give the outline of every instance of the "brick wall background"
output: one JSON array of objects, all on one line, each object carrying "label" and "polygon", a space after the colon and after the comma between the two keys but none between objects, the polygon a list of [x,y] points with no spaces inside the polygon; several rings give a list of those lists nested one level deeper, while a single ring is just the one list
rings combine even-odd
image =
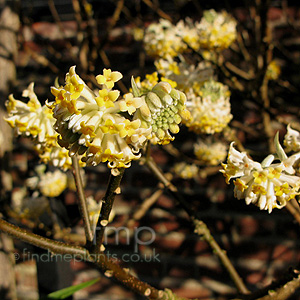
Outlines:
[{"label": "brick wall background", "polygon": [[[232,186],[227,187],[221,174],[217,173],[207,179],[185,181],[174,178],[173,183],[180,188],[180,192],[206,223],[217,241],[226,252],[251,291],[261,288],[284,274],[289,268],[299,264],[299,225],[295,223],[292,216],[285,210],[276,210],[269,214],[234,198],[232,194]],[[162,194],[141,220],[133,226],[148,226],[155,231],[155,240],[149,245],[143,245],[138,248],[138,254],[134,251],[135,241],[131,236],[131,243],[126,243],[126,236],[119,240],[118,245],[113,235],[109,237],[106,250],[120,258],[129,255],[130,261],[124,264],[140,278],[159,288],[171,288],[180,296],[203,299],[228,299],[235,294],[235,288],[227,273],[209,247],[207,243],[194,233],[194,229],[186,214],[165,189]],[[70,66],[66,64],[67,58],[63,58],[61,62],[49,53],[48,43],[60,43],[63,50],[64,42],[59,39],[59,29],[54,23],[47,7],[47,1],[21,1],[21,13],[32,19],[31,28],[24,25],[22,29],[23,43],[33,51],[50,57],[63,74]],[[158,181],[144,166],[135,163],[126,171],[122,183],[122,192],[117,198],[115,204],[115,217],[111,226],[123,226],[140,204],[160,188]],[[141,299],[102,275],[90,265],[79,261],[72,261],[65,265],[62,272],[58,267],[51,271],[60,280],[76,284],[98,276],[102,276],[100,282],[89,288],[76,293],[73,299]],[[141,57],[140,47],[127,33],[131,25],[125,18],[120,21],[112,32],[105,50],[114,68],[124,73],[124,84],[129,83],[130,76],[153,71],[152,61],[146,59],[143,69],[139,67],[137,57]],[[36,81],[36,92],[40,99],[51,98],[49,87],[56,75],[50,72],[47,67],[41,68],[25,48],[21,48],[18,60],[18,79],[11,89],[17,97],[30,81]],[[39,281],[37,271],[44,268],[23,254],[34,253],[41,253],[36,249],[15,240],[17,257],[16,264],[16,276],[18,295],[21,300],[38,299]],[[24,186],[24,179],[39,161],[27,140],[17,139],[10,158],[15,191]],[[100,200],[104,194],[109,173],[105,165],[86,169],[87,193]],[[299,36],[294,33],[281,41],[290,52],[295,62],[283,68],[283,74],[290,74],[295,86],[299,79]],[[57,199],[67,207],[66,213],[76,233],[82,234],[79,224],[75,192],[66,191]],[[63,21],[68,36],[71,40],[75,34],[74,18],[69,1],[56,1],[57,8]],[[162,148],[154,146],[152,151],[156,161],[166,173],[176,160]],[[161,8],[169,14],[177,16],[195,15],[190,2],[178,12],[172,1],[161,1]],[[115,5],[109,1],[91,1],[97,8],[96,13],[101,23],[111,16]],[[279,1],[273,1],[269,17],[274,23],[280,22],[282,15]],[[143,10],[145,23],[158,18],[151,9],[143,4]],[[287,1],[293,16],[299,17],[297,2]],[[203,9],[222,6],[221,1],[212,1],[203,4]],[[178,144],[188,132],[183,128],[176,138]],[[232,103],[235,116],[239,114],[239,100]],[[145,231],[141,232],[140,239],[145,241],[149,240],[149,232]],[[237,1],[230,3],[238,15],[239,9]],[[283,26],[279,29],[289,32],[290,28]],[[290,101],[299,101],[296,93]],[[298,292],[292,299],[300,299]],[[97,65],[97,71],[104,67]]]}]

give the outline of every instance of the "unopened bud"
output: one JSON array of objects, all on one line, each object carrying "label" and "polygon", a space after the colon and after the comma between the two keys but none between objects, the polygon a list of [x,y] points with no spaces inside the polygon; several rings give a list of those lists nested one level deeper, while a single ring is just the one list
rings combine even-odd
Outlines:
[{"label": "unopened bud", "polygon": [[161,82],[157,83],[153,88],[152,91],[154,92],[159,91],[169,94],[171,92],[172,88],[170,84],[166,82]]},{"label": "unopened bud", "polygon": [[148,92],[146,96],[146,101],[149,105],[149,101],[156,107],[161,108],[162,106],[162,105],[161,101],[159,97],[156,93],[152,92]]}]

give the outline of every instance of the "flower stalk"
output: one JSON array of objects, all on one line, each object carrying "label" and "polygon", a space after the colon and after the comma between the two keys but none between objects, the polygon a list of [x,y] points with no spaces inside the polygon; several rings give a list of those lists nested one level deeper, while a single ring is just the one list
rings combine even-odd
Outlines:
[{"label": "flower stalk", "polygon": [[94,236],[93,232],[92,232],[87,203],[84,192],[82,179],[81,177],[79,163],[77,155],[72,156],[73,174],[77,190],[79,201],[78,203],[80,212],[84,225],[85,233],[87,242],[91,242],[93,240]]},{"label": "flower stalk", "polygon": [[93,243],[88,246],[91,252],[98,254],[103,253],[103,247],[101,247],[103,242],[103,238],[105,229],[108,223],[110,213],[116,196],[119,192],[120,187],[120,183],[125,171],[125,168],[119,169],[119,173],[115,176],[111,174],[108,184],[106,192],[102,201],[102,205],[98,221],[97,222],[95,236]]}]

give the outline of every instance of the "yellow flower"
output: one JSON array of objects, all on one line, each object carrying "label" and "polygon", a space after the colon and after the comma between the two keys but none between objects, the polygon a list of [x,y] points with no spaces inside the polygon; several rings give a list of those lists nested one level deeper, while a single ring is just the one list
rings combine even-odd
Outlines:
[{"label": "yellow flower", "polygon": [[281,158],[279,163],[273,163],[275,157],[274,155],[270,155],[265,158],[261,164],[250,159],[245,153],[241,153],[233,148],[233,142],[230,146],[228,157],[227,164],[223,164],[223,168],[222,172],[226,178],[227,184],[231,178],[237,178],[234,182],[235,187],[234,192],[235,197],[239,199],[245,199],[246,204],[252,203],[256,205],[262,210],[266,210],[270,213],[273,208],[283,208],[289,200],[295,197],[296,194],[299,194],[300,186],[300,178],[294,175],[295,171],[292,165],[300,158],[300,153],[288,157],[284,154],[280,144],[277,145],[277,156]]},{"label": "yellow flower", "polygon": [[274,60],[272,60],[268,66],[267,68],[266,75],[269,80],[277,80],[279,77],[281,73],[281,69],[279,64]]},{"label": "yellow flower", "polygon": [[121,73],[116,71],[112,72],[111,69],[104,69],[103,71],[103,75],[100,75],[96,76],[96,81],[97,79],[98,84],[105,84],[105,86],[109,89],[113,88],[115,82],[119,81],[122,77],[123,77]]},{"label": "yellow flower", "polygon": [[119,103],[119,107],[122,112],[126,112],[126,111],[131,115],[135,112],[137,108],[139,108],[142,104],[143,103],[141,98],[139,97],[134,97],[132,93],[128,93],[124,95],[124,99],[120,100]]},{"label": "yellow flower", "polygon": [[290,123],[287,127],[287,132],[284,138],[284,146],[286,147],[286,151],[288,152],[292,151],[296,152],[300,150],[300,132],[296,130],[291,128]]},{"label": "yellow flower", "polygon": [[232,118],[231,112],[231,106],[229,100],[230,94],[228,90],[228,87],[219,82],[211,80],[205,82],[200,88],[199,92],[195,93],[192,88],[187,94],[188,101],[187,102],[187,108],[191,114],[191,118],[184,122],[187,127],[196,133],[212,134],[216,132],[221,132],[225,128]]},{"label": "yellow flower", "polygon": [[54,171],[56,172],[47,172],[41,175],[40,177],[40,181],[38,185],[38,187],[43,195],[49,197],[56,197],[58,196],[66,189],[67,185],[67,175],[64,173],[58,170]]},{"label": "yellow flower", "polygon": [[199,49],[204,49],[220,51],[227,48],[235,41],[237,36],[236,27],[236,22],[227,12],[223,11],[219,13],[212,9],[204,11],[203,16],[200,22],[195,24],[199,34],[198,44]]},{"label": "yellow flower", "polygon": [[[6,120],[15,130],[18,135],[24,135],[33,138],[34,146],[35,149],[38,153],[43,163],[50,164],[65,170],[72,166],[71,159],[68,155],[68,150],[61,148],[57,142],[58,134],[54,129],[55,119],[52,110],[46,105],[41,105],[33,89],[34,85],[32,82],[23,92],[23,96],[30,99],[27,104],[19,100],[16,100],[11,94],[6,104],[9,114]],[[57,101],[61,103],[65,103],[62,98],[65,93],[63,93],[55,89],[56,96],[58,100]]]},{"label": "yellow flower", "polygon": [[160,19],[158,23],[153,23],[147,28],[145,32],[144,41],[145,49],[148,55],[155,57],[163,57],[170,56],[174,57],[181,53],[186,52],[188,49],[187,45],[185,44],[180,36],[178,36],[176,28],[169,20]]},{"label": "yellow flower", "polygon": [[104,89],[99,91],[99,97],[96,97],[96,101],[99,107],[104,106],[107,108],[112,107],[114,107],[114,103],[112,102],[116,101],[120,94],[120,92],[116,90],[112,91],[108,91],[107,89]]},{"label": "yellow flower", "polygon": [[[102,162],[108,162],[108,166],[113,169],[130,166],[132,160],[139,159],[138,151],[143,147],[145,142],[139,144],[131,141],[130,137],[140,130],[141,121],[132,121],[120,114],[120,103],[125,99],[117,100],[121,91],[115,90],[109,90],[117,80],[122,77],[121,73],[104,69],[103,74],[96,77],[99,84],[103,84],[103,88],[98,91],[92,91],[75,72],[75,67],[71,67],[66,76],[66,85],[58,88],[52,88],[52,92],[55,96],[55,103],[53,106],[53,114],[56,119],[55,128],[60,135],[60,145],[69,150],[71,156],[77,153],[83,156],[81,160],[88,165],[96,165]],[[123,97],[128,100],[134,100],[137,107],[142,100],[138,97],[131,99],[130,96]],[[69,85],[81,85],[79,94]]]}]

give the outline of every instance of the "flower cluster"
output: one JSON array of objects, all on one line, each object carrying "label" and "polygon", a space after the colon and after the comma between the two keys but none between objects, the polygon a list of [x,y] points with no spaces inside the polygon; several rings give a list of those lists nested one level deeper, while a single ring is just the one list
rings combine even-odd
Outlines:
[{"label": "flower cluster", "polygon": [[71,165],[71,161],[67,150],[61,148],[57,143],[57,138],[58,134],[54,130],[53,126],[55,122],[52,111],[46,104],[42,106],[34,91],[34,85],[32,82],[23,92],[23,97],[30,98],[27,103],[17,100],[11,94],[6,102],[6,105],[8,113],[8,117],[5,119],[11,127],[15,129],[15,134],[30,137],[33,139],[36,150],[44,163],[49,163],[67,170]]},{"label": "flower cluster", "polygon": [[273,163],[275,159],[275,155],[270,155],[264,159],[262,163],[256,162],[249,158],[246,153],[240,152],[233,148],[233,142],[230,146],[228,155],[227,164],[222,164],[223,168],[221,171],[224,175],[228,184],[231,178],[235,178],[234,182],[234,194],[237,199],[245,199],[246,204],[252,203],[259,207],[262,210],[266,210],[270,213],[273,208],[281,208],[285,206],[287,202],[295,197],[299,193],[300,185],[300,177],[294,175],[295,171],[293,167],[294,163],[300,158],[300,153],[287,157],[277,140],[277,155],[280,159],[278,163]]},{"label": "flower cluster", "polygon": [[165,57],[169,55],[173,57],[187,50],[187,45],[183,42],[181,37],[177,35],[177,31],[175,30],[175,26],[169,21],[164,19],[160,19],[158,23],[153,23],[147,28],[145,33],[144,40],[145,49],[148,55],[155,57]]},{"label": "flower cluster", "polygon": [[227,86],[213,80],[203,82],[205,83],[199,87],[199,91],[191,90],[187,95],[188,100],[187,103],[187,108],[191,114],[191,118],[184,124],[196,133],[212,134],[216,132],[221,132],[225,128],[232,118],[231,112],[230,97],[230,93]]},{"label": "flower cluster", "polygon": [[193,22],[190,18],[186,18],[185,21],[181,20],[174,26],[169,20],[160,19],[159,23],[153,23],[145,30],[144,41],[145,49],[148,55],[157,58],[175,57],[186,52],[190,52],[190,48],[201,52],[209,50],[217,51],[221,51],[229,47],[236,39],[236,22],[227,12],[223,11],[219,13],[212,9],[205,11],[200,22]]},{"label": "flower cluster", "polygon": [[227,48],[235,41],[237,36],[236,29],[236,22],[227,12],[223,11],[219,13],[212,9],[205,11],[201,20],[200,23],[196,24],[199,34],[199,48],[210,50],[215,50],[219,51]]},{"label": "flower cluster", "polygon": [[45,172],[45,170],[44,165],[43,164],[41,168],[36,168],[37,176],[35,176],[28,178],[26,182],[27,186],[31,188],[33,190],[39,190],[42,195],[48,197],[56,197],[60,195],[67,187],[67,175],[59,170],[55,170],[54,172],[49,172],[51,171]]},{"label": "flower cluster", "polygon": [[154,62],[158,72],[165,81],[165,78],[177,83],[177,88],[186,93],[193,91],[198,89],[204,82],[210,79],[213,75],[213,71],[210,62],[203,61],[195,66],[187,63],[183,58],[180,62],[175,61],[172,57],[167,57],[167,59],[159,59]]},{"label": "flower cluster", "polygon": [[199,171],[199,168],[194,164],[188,164],[184,162],[179,162],[181,163],[176,163],[173,168],[174,173],[183,179],[190,179],[194,178],[198,175]]},{"label": "flower cluster", "polygon": [[132,94],[128,94],[120,101],[115,101],[119,98],[120,92],[113,89],[115,83],[122,78],[121,72],[113,72],[109,69],[104,69],[103,74],[96,77],[97,83],[103,86],[97,93],[91,90],[75,72],[75,67],[73,66],[66,75],[65,85],[58,87],[52,87],[51,91],[55,98],[55,103],[52,104],[53,108],[53,114],[56,119],[55,128],[60,135],[60,145],[70,150],[71,157],[76,154],[83,155],[81,160],[90,165],[94,166],[102,162],[108,162],[108,166],[112,168],[129,167],[132,160],[139,158],[136,136],[147,134],[146,130],[140,129],[141,121],[139,120],[131,121],[120,114],[120,112],[127,112],[132,114],[142,103],[140,99],[135,98]]},{"label": "flower cluster", "polygon": [[9,211],[10,215],[19,220],[23,220],[24,219],[40,223],[39,217],[49,209],[49,202],[47,198],[39,195],[39,193],[34,193],[29,198],[27,188],[25,187],[13,190],[11,199],[11,203]]},{"label": "flower cluster", "polygon": [[178,124],[181,123],[182,119],[187,120],[189,119],[190,115],[185,106],[186,101],[186,97],[184,93],[175,89],[167,82],[160,81],[151,90],[143,96],[141,98],[143,102],[134,115],[134,119],[141,120],[141,126],[144,128],[151,129],[151,142],[155,144],[166,144],[175,139],[169,132],[175,134],[179,132],[179,128]]},{"label": "flower cluster", "polygon": [[198,160],[204,164],[211,165],[217,165],[224,161],[227,155],[227,145],[219,141],[215,142],[210,138],[212,137],[207,137],[209,138],[199,140],[194,146],[194,153]]},{"label": "flower cluster", "polygon": [[132,79],[134,93],[127,93],[119,99],[120,92],[113,89],[115,83],[122,78],[122,73],[104,69],[103,74],[96,76],[97,83],[103,87],[98,91],[93,92],[75,72],[75,67],[71,67],[66,77],[64,86],[52,87],[51,91],[56,101],[52,104],[54,116],[56,120],[54,127],[60,135],[60,145],[70,150],[71,156],[77,153],[82,156],[82,160],[88,165],[95,165],[107,161],[110,168],[114,169],[130,167],[131,161],[141,158],[139,152],[149,138],[155,143],[165,143],[173,139],[168,130],[175,134],[179,131],[178,125],[181,121],[181,117],[185,117],[188,113],[185,109],[185,95],[173,88],[166,82],[160,82],[154,85],[151,90],[143,94]]}]

